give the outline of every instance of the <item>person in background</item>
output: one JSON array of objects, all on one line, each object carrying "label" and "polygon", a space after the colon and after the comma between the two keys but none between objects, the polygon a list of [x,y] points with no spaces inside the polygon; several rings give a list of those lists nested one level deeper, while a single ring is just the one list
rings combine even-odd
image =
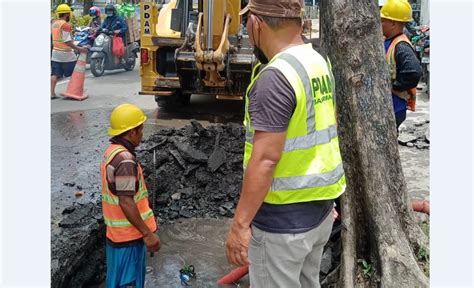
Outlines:
[{"label": "person in background", "polygon": [[88,22],[88,27],[91,27],[93,31],[94,32],[98,30],[101,26],[101,19],[100,14],[101,16],[100,8],[96,7],[97,6],[92,6],[89,10],[89,16],[91,16],[91,19],[89,23]]},{"label": "person in background", "polygon": [[[114,35],[120,36],[123,41],[125,47],[126,45],[126,33],[128,29],[127,25],[123,19],[123,18],[118,15],[116,9],[113,4],[107,4],[105,8],[105,13],[107,16],[101,26],[99,30],[99,32],[104,29],[105,29],[114,33]],[[125,64],[125,59],[121,56],[120,61]]]},{"label": "person in background", "polygon": [[59,4],[56,10],[57,19],[53,20],[51,26],[52,43],[51,60],[51,99],[58,99],[55,90],[58,79],[71,76],[77,61],[77,57],[73,50],[75,50],[81,53],[86,53],[89,49],[86,47],[79,47],[74,44],[71,31],[73,29],[69,23],[72,11],[70,7],[66,4]]},{"label": "person in background", "polygon": [[392,95],[393,105],[396,121],[397,132],[400,125],[406,120],[407,106],[409,101],[414,101],[416,94],[416,88],[421,77],[422,73],[422,67],[412,46],[410,41],[404,33],[404,28],[407,22],[413,21],[411,7],[407,0],[387,0],[380,10],[381,14],[382,29],[385,39],[384,46],[385,44],[386,59],[389,66],[390,77],[392,85]]}]

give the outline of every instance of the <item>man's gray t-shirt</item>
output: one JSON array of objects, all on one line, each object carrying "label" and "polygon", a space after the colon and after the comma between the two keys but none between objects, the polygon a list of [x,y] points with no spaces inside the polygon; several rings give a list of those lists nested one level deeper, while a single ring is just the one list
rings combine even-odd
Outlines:
[{"label": "man's gray t-shirt", "polygon": [[[290,120],[296,107],[296,99],[295,92],[290,84],[283,74],[276,68],[269,67],[263,71],[249,93],[249,102],[248,109],[252,128],[257,131],[272,132],[283,132],[287,130]],[[273,204],[263,203],[252,222],[252,224],[264,231],[275,233],[302,233],[317,227],[328,215],[331,211],[333,206],[333,200],[316,201],[281,205]]]}]

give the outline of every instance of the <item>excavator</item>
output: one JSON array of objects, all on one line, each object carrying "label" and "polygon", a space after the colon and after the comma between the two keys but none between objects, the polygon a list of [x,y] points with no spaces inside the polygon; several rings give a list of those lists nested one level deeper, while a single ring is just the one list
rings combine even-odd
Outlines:
[{"label": "excavator", "polygon": [[141,2],[141,40],[140,55],[141,65],[140,69],[141,87],[139,94],[154,96],[159,106],[183,106],[188,104],[192,94],[208,95],[221,100],[243,100],[245,89],[249,85],[252,68],[255,58],[239,12],[249,0],[168,0],[163,3]]}]

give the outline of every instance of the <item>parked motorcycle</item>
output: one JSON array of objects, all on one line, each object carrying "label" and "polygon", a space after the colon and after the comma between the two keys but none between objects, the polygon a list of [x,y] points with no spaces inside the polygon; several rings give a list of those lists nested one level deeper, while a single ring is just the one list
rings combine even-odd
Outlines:
[{"label": "parked motorcycle", "polygon": [[137,55],[139,51],[139,45],[135,41],[125,46],[125,54],[123,57],[124,61],[117,63],[116,58],[112,53],[113,37],[113,32],[106,29],[101,29],[100,34],[96,38],[90,50],[92,52],[90,66],[92,74],[97,77],[102,76],[106,70],[124,69],[127,71],[132,71],[135,67]]}]

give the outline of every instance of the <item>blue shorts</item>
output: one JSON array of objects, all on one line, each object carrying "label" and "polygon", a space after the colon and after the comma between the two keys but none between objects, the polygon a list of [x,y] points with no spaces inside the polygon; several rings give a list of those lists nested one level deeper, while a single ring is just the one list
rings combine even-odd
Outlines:
[{"label": "blue shorts", "polygon": [[132,246],[117,248],[112,246],[108,243],[106,243],[106,259],[107,267],[106,288],[116,288],[126,286],[133,286],[137,288],[143,288],[144,286],[146,270],[145,266],[146,256],[146,248],[144,242],[142,241]]},{"label": "blue shorts", "polygon": [[73,72],[76,62],[77,61],[69,62],[63,62],[51,61],[51,76],[57,76],[58,78],[67,77],[71,76]]}]

